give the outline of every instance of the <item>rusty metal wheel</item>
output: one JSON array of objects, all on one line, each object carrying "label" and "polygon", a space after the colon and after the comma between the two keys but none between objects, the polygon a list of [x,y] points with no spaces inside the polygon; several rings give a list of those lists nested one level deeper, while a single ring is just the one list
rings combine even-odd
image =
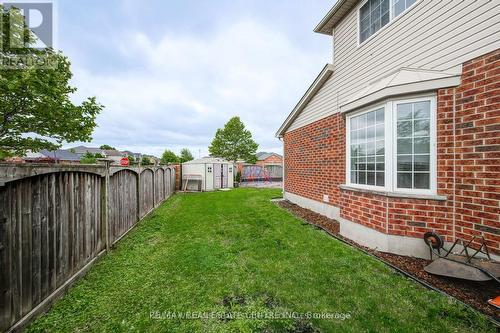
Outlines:
[{"label": "rusty metal wheel", "polygon": [[443,247],[444,242],[441,236],[438,234],[434,232],[426,232],[424,235],[424,239],[425,243],[435,249],[439,249]]}]

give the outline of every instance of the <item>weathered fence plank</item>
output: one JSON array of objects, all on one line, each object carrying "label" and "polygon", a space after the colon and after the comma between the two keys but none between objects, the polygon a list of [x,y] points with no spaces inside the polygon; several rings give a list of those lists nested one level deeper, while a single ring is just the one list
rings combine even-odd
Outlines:
[{"label": "weathered fence plank", "polygon": [[113,243],[131,228],[133,227],[138,220],[137,217],[137,195],[138,177],[136,173],[128,170],[123,170],[113,174],[110,178],[110,202],[108,214],[109,223],[111,227],[111,243]]},{"label": "weathered fence plank", "polygon": [[165,196],[164,193],[164,173],[163,169],[159,169],[155,171],[155,179],[154,183],[155,187],[155,205],[157,205],[162,202]]},{"label": "weathered fence plank", "polygon": [[154,206],[154,172],[150,169],[146,169],[142,171],[140,179],[141,180],[140,203],[141,201],[140,214],[141,217],[145,216]]},{"label": "weathered fence plank", "polygon": [[6,326],[10,325],[10,321],[12,316],[10,300],[11,288],[11,271],[7,269],[3,269],[5,267],[10,267],[11,263],[11,226],[12,224],[9,218],[10,212],[10,205],[8,205],[8,194],[5,190],[3,193],[0,193],[0,205],[5,208],[0,211],[0,266],[2,269],[0,269],[0,309],[5,309],[0,315],[0,326]]},{"label": "weathered fence plank", "polygon": [[131,230],[144,215],[175,192],[175,172],[173,168],[120,168],[112,173],[106,167],[37,165],[23,166],[0,166],[0,331],[19,329],[38,313],[45,310],[55,298],[62,294],[66,288],[87,270],[89,266],[106,248],[106,244],[113,244]]}]

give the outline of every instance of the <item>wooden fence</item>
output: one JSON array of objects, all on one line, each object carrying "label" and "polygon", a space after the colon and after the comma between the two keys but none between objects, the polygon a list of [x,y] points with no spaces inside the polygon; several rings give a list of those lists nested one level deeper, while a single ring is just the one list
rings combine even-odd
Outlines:
[{"label": "wooden fence", "polygon": [[171,167],[114,167],[83,165],[65,166],[43,165],[0,165],[0,331],[17,330],[22,327],[37,314],[43,311],[79,277],[85,273],[93,262],[136,225],[139,220],[173,194],[175,189],[175,169]]}]

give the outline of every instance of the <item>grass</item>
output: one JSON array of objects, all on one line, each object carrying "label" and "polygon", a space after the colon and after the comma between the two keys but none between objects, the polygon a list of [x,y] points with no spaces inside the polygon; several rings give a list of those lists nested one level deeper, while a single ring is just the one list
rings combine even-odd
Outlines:
[{"label": "grass", "polygon": [[[280,196],[280,190],[237,189],[227,192],[176,195],[153,212],[108,255],[102,258],[81,281],[76,284],[46,315],[40,317],[28,327],[27,332],[130,332],[338,332],[451,332],[496,331],[485,317],[442,295],[428,290],[394,272],[382,263],[302,222],[270,202],[270,198]],[[167,319],[169,312],[218,313],[240,315],[240,318]],[[301,313],[303,318],[257,320],[244,317],[254,314],[284,314],[293,312]],[[308,318],[308,313],[328,313],[337,319]]]}]

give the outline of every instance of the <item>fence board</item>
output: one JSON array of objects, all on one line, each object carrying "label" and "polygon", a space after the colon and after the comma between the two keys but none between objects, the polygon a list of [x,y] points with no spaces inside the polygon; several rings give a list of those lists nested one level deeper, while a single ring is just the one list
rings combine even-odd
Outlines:
[{"label": "fence board", "polygon": [[40,263],[40,299],[43,299],[49,295],[49,259],[50,255],[49,246],[49,233],[48,229],[49,209],[49,176],[41,177],[40,182],[40,225],[41,223],[40,232],[41,230],[40,239],[40,254],[41,258]]},{"label": "fence board", "polygon": [[[58,167],[43,165],[38,173],[36,166],[30,166],[23,179],[21,166],[17,167],[15,177],[0,180],[6,183],[0,186],[0,268],[0,332],[24,324],[32,317],[32,309],[39,311],[40,304],[49,304],[59,288],[74,280],[75,276],[106,249],[104,210],[108,212],[108,223],[110,230],[110,241],[115,242],[137,224],[138,220],[150,211],[153,207],[172,195],[175,189],[175,171],[171,168],[138,169],[124,168],[109,177],[109,197],[107,203],[104,199],[105,177],[102,167],[91,168],[87,167]],[[0,175],[8,174],[8,170],[13,170],[12,166],[0,166]]]},{"label": "fence board", "polygon": [[155,183],[154,181],[155,189],[155,205],[157,205],[163,201],[165,197],[164,192],[164,173],[163,169],[157,169],[155,173]]},{"label": "fence board", "polygon": [[154,175],[153,171],[149,169],[146,169],[142,171],[140,179],[141,183],[140,198],[140,216],[142,217],[148,213],[154,206]]},{"label": "fence board", "polygon": [[138,183],[137,176],[134,172],[127,170],[122,170],[110,177],[110,204],[108,212],[108,216],[111,234],[111,242],[113,243],[131,228],[134,226],[137,221],[137,189]]},{"label": "fence board", "polygon": [[22,200],[20,203],[22,211],[22,222],[21,220],[22,228],[22,269],[22,313],[23,315],[29,312],[32,307],[32,285],[31,276],[32,278],[31,265],[32,226],[31,207],[31,183],[28,179],[21,182],[21,189]]},{"label": "fence board", "polygon": [[[10,301],[11,281],[10,270],[3,268],[6,267],[10,267],[10,262],[11,258],[10,254],[11,246],[10,242],[11,236],[11,223],[8,217],[10,212],[6,209],[2,209],[0,212],[0,267],[3,267],[0,270],[0,309],[4,309],[0,315],[0,326],[6,326],[10,324],[11,312]],[[7,208],[7,204],[8,200],[6,191],[0,193],[0,206]]]}]

